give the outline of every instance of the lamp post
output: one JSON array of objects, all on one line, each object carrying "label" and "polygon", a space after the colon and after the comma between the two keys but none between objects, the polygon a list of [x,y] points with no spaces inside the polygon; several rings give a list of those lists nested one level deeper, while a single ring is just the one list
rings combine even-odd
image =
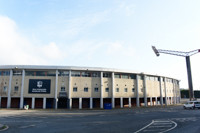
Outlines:
[{"label": "lamp post", "polygon": [[193,89],[192,78],[191,69],[190,60],[190,56],[191,56],[200,52],[200,49],[195,50],[187,52],[177,51],[168,50],[156,49],[156,47],[154,46],[152,46],[153,51],[155,52],[156,56],[159,56],[160,54],[161,53],[173,55],[177,56],[181,56],[186,58],[186,65],[187,69],[188,81],[189,91],[189,95],[190,101],[194,99],[194,94]]}]

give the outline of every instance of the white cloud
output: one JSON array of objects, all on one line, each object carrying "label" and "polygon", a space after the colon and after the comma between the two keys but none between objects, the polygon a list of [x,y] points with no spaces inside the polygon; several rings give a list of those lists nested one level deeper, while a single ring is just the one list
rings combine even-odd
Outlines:
[{"label": "white cloud", "polygon": [[21,64],[25,64],[23,65],[30,64],[34,64],[32,65],[41,64],[50,64],[49,60],[51,59],[53,60],[57,59],[61,57],[59,48],[57,47],[55,43],[49,43],[51,44],[45,46],[35,45],[30,42],[25,36],[21,34],[16,24],[13,20],[9,18],[4,16],[0,16],[0,50],[1,48],[0,57],[0,64],[6,65]]},{"label": "white cloud", "polygon": [[107,53],[108,55],[117,56],[121,56],[129,58],[134,56],[134,51],[135,51],[133,46],[129,45],[126,45],[120,42],[115,42],[113,43],[109,43],[107,49]]},{"label": "white cloud", "polygon": [[126,16],[130,16],[134,14],[135,12],[135,5],[133,4],[121,3],[121,4],[119,9],[124,12],[124,13]]},{"label": "white cloud", "polygon": [[57,43],[52,42],[50,43],[49,44],[44,46],[41,52],[43,52],[44,56],[45,56],[50,59],[62,59],[63,56],[61,51],[57,45],[55,44]]}]

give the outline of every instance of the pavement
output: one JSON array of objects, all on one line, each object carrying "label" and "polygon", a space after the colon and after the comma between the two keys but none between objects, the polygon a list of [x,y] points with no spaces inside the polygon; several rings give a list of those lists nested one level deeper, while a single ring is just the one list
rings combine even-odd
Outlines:
[{"label": "pavement", "polygon": [[75,133],[79,132],[84,133],[103,133],[101,132],[110,133],[140,133],[144,132],[146,133],[153,132],[151,133],[162,132],[183,133],[199,133],[200,129],[199,123],[200,123],[200,109],[190,110],[184,110],[182,106],[171,106],[163,107],[159,106],[155,107],[126,108],[122,109],[102,110],[59,110],[61,109],[55,110],[4,110],[0,109],[0,120],[1,124],[9,125],[9,130],[3,131],[6,133],[28,133],[26,132],[33,133],[37,132],[48,133],[64,133],[66,132]]}]

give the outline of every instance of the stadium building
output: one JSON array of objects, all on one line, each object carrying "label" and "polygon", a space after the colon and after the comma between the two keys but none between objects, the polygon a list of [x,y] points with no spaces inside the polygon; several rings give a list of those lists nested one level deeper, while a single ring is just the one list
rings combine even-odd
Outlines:
[{"label": "stadium building", "polygon": [[22,109],[25,105],[29,105],[29,108],[35,109],[36,108],[44,108],[42,109],[51,108],[64,108],[68,109],[75,108],[79,109],[86,108],[105,108],[105,105],[111,104],[112,108],[120,108],[138,106],[136,107],[145,106],[176,104],[180,102],[179,80],[168,77],[161,76],[124,70],[111,69],[105,68],[83,67],[54,66],[31,66],[18,65],[16,66],[11,65],[7,66],[0,66],[0,108],[18,108]]}]

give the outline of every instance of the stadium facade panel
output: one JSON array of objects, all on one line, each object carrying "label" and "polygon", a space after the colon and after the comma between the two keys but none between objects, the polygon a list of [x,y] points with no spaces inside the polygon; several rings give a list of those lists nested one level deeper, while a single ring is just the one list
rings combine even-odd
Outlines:
[{"label": "stadium facade panel", "polygon": [[179,80],[173,78],[131,71],[105,68],[83,67],[47,66],[36,66],[10,65],[8,66],[0,66],[0,108],[18,108],[22,109],[26,105],[33,109],[38,108],[46,109],[47,108],[69,108],[67,109],[76,108],[82,109],[83,108],[107,108],[107,106],[113,108],[120,108],[138,106],[136,107],[145,106],[176,104],[180,102]]}]

